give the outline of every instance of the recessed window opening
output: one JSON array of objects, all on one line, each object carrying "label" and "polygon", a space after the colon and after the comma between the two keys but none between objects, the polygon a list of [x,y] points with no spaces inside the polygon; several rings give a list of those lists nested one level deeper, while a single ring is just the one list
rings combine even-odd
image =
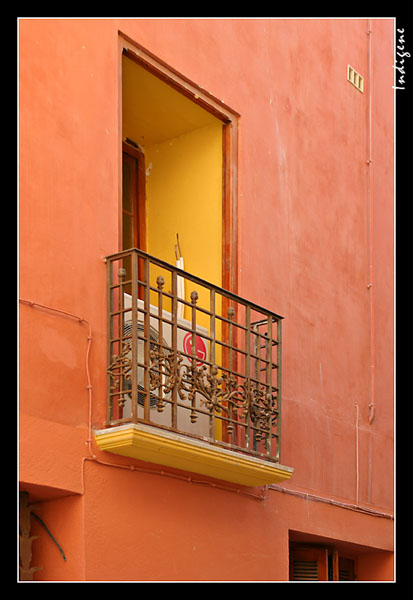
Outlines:
[{"label": "recessed window opening", "polygon": [[173,71],[165,75],[166,66],[160,63],[159,72],[131,50],[124,47],[121,58],[122,82],[122,196],[120,249],[137,247],[172,264],[177,258],[177,239],[184,269],[231,291],[236,291],[236,224],[235,219],[236,189],[233,165],[233,159],[236,154],[236,134],[233,117],[219,110],[218,102],[213,100],[208,104],[208,95],[196,94],[182,77],[173,79]]}]

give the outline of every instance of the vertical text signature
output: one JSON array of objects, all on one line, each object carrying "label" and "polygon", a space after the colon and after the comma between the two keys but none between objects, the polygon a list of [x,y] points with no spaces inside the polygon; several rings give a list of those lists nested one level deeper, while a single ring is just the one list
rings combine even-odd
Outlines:
[{"label": "vertical text signature", "polygon": [[396,71],[396,84],[393,89],[399,90],[404,90],[406,85],[405,76],[405,58],[410,58],[411,54],[405,50],[404,28],[396,29],[399,36],[397,40],[396,52],[396,56],[394,68]]}]

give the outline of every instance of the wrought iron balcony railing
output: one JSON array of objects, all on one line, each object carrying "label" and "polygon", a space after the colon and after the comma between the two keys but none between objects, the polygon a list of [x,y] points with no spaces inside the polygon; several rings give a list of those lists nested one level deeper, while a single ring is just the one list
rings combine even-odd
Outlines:
[{"label": "wrought iron balcony railing", "polygon": [[107,257],[108,325],[108,427],[129,423],[141,423],[206,441],[211,444],[274,462],[280,461],[281,379],[281,325],[282,317],[137,249],[131,249]]}]

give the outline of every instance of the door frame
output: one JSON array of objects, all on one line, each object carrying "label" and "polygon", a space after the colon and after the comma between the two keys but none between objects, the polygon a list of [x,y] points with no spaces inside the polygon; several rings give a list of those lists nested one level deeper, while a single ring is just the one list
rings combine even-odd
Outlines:
[{"label": "door frame", "polygon": [[[238,131],[240,114],[161,60],[119,30],[118,41],[118,79],[119,111],[118,115],[119,123],[119,168],[121,173],[122,159],[122,56],[125,55],[150,72],[212,114],[223,123],[222,148],[223,165],[222,180],[222,287],[233,293],[238,294]],[[121,214],[122,204],[122,182],[119,176],[119,205]],[[122,223],[120,214],[119,219],[119,231],[121,232]],[[121,234],[119,239],[121,245]]]}]

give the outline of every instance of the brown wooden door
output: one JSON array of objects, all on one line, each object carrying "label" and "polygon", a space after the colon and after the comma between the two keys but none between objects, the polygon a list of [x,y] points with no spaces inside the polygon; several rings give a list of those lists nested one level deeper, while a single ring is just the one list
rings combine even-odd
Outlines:
[{"label": "brown wooden door", "polygon": [[[142,150],[134,147],[127,143],[123,143],[122,164],[122,212],[121,249],[126,250],[132,248],[137,248],[146,252],[146,221],[145,210],[146,200],[145,177],[145,158]],[[131,281],[131,269],[130,258],[125,258],[123,267],[126,269],[126,281]],[[138,278],[142,279],[142,261],[139,261],[138,266],[139,271]],[[130,283],[125,288],[126,292],[131,293]],[[140,288],[138,292],[139,297],[142,297],[142,291]]]},{"label": "brown wooden door", "polygon": [[136,247],[142,250],[146,250],[145,211],[145,160],[143,152],[139,149],[124,143],[123,148],[122,181],[122,250]]}]

